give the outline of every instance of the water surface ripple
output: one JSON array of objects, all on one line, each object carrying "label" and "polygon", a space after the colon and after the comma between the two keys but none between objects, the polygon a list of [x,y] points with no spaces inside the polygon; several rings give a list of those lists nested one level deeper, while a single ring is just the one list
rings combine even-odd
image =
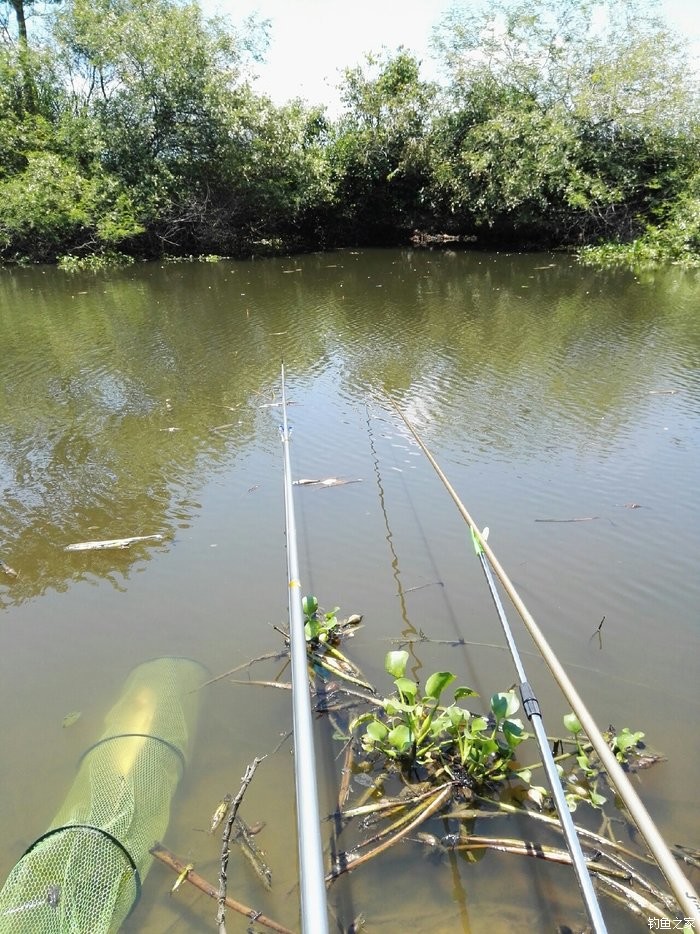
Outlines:
[{"label": "water surface ripple", "polygon": [[[435,639],[411,644],[411,671],[418,677],[449,668],[486,697],[515,679],[463,521],[387,400],[394,399],[418,428],[479,525],[491,527],[490,541],[601,726],[640,728],[668,761],[642,775],[641,794],[669,841],[699,845],[687,779],[697,760],[687,729],[700,712],[695,686],[700,645],[700,516],[696,494],[700,444],[700,284],[697,274],[671,269],[647,276],[582,269],[569,257],[400,250],[344,250],[327,254],[211,264],[147,264],[108,274],[68,276],[50,268],[0,271],[0,556],[20,577],[1,576],[0,826],[1,877],[49,823],[72,780],[76,760],[95,738],[130,669],[147,658],[168,653],[196,657],[217,674],[278,646],[287,604],[279,399],[280,362],[287,366],[295,477],[356,480],[337,488],[297,488],[297,519],[304,586],[328,606],[366,618],[348,649],[372,681],[388,689],[381,662],[393,640]],[[586,921],[569,877],[561,868],[523,865],[513,856],[489,854],[475,862],[428,863],[408,843],[335,887],[330,896],[347,926],[349,905],[382,929],[481,932],[581,928]],[[274,748],[290,721],[288,693],[221,682],[205,691],[196,752],[175,803],[167,842],[215,880],[219,849],[202,830],[221,795],[236,791],[247,761]],[[244,864],[236,863],[236,896],[296,926],[292,769],[287,747],[258,772],[246,799],[250,820],[266,819],[264,846],[277,877],[271,894],[261,892]],[[127,931],[210,930],[212,909],[191,893],[170,900],[166,874],[153,870]],[[550,734],[558,732],[565,704],[513,613],[511,619]],[[165,540],[127,550],[73,554],[62,549],[71,542],[157,533]],[[320,723],[319,771],[326,809],[331,810],[339,749]],[[638,930],[625,912],[606,901],[612,931]],[[69,731],[60,722],[71,709],[84,714]]]}]

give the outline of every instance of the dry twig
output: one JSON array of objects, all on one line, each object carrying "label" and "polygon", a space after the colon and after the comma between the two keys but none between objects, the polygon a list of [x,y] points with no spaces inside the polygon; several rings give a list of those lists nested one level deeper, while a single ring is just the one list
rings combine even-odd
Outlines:
[{"label": "dry twig", "polygon": [[255,757],[253,762],[247,766],[240,788],[232,803],[231,808],[222,837],[221,865],[219,878],[217,923],[220,934],[226,934],[225,919],[227,877],[227,869],[230,850],[230,839],[233,825],[241,802],[247,788],[251,781],[258,766],[265,757]]}]

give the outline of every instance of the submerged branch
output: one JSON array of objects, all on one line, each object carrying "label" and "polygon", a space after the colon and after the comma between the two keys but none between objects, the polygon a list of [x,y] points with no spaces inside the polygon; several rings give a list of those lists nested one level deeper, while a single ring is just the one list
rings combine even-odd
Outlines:
[{"label": "submerged branch", "polygon": [[283,657],[285,657],[288,653],[284,651],[276,651],[261,655],[247,661],[225,672],[210,679],[199,686],[198,690],[224,679],[240,671],[250,667],[257,662],[267,660],[278,660]]},{"label": "submerged branch", "polygon": [[[282,925],[260,912],[238,901],[228,895],[224,898],[226,907],[262,925],[279,934],[295,934],[292,930]],[[187,869],[187,864],[161,844],[157,843],[149,850],[152,855],[179,875]],[[219,898],[218,889],[191,868],[185,876],[184,881],[192,885],[206,895],[215,900]]]}]

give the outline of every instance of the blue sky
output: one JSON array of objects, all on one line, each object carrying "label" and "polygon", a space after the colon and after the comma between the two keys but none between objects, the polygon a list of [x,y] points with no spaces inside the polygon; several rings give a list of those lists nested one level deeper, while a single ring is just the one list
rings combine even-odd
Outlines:
[{"label": "blue sky", "polygon": [[[265,64],[260,66],[257,86],[260,91],[268,94],[279,104],[297,95],[313,103],[327,103],[333,110],[338,100],[334,90],[341,69],[358,63],[366,52],[386,47],[393,50],[401,44],[417,53],[424,62],[425,77],[434,77],[429,61],[428,42],[432,28],[452,4],[449,0],[316,0],[201,0],[206,12],[222,12],[238,23],[253,12],[271,21],[271,41]],[[695,49],[700,50],[700,0],[661,0],[661,9],[671,24],[692,40]]]}]

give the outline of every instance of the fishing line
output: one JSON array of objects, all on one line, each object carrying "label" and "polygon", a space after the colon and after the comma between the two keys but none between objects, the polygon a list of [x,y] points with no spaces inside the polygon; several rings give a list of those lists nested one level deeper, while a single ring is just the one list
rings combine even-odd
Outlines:
[{"label": "fishing line", "polygon": [[[401,483],[406,501],[408,505],[433,572],[440,581],[442,594],[441,595],[450,623],[457,637],[455,647],[463,647],[464,641],[461,637],[460,626],[449,596],[446,592],[437,563],[416,508],[403,472],[401,472]],[[473,666],[472,660],[466,651],[463,654],[463,664],[468,671],[471,682],[481,695],[483,693],[480,676]],[[423,664],[418,660],[412,647],[420,642],[430,642],[430,638],[424,638],[423,630],[416,630],[414,625],[410,623],[410,632],[418,638],[414,640],[409,638],[406,643],[411,653],[422,669]],[[371,429],[368,416],[368,425],[371,439]],[[381,501],[384,508],[384,501],[382,496]],[[409,591],[403,590],[403,596]],[[379,463],[377,455],[377,472]],[[392,553],[395,553],[392,544]],[[386,520],[388,529],[388,518]]]},{"label": "fishing line", "polygon": [[365,400],[366,420],[369,443],[378,492],[378,496],[386,532],[385,539],[389,547],[392,559],[391,561],[392,575],[395,581],[401,608],[401,615],[407,630],[417,635],[419,635],[413,623],[409,620],[408,611],[405,599],[405,592],[401,580],[401,575],[398,555],[394,546],[393,535],[389,522],[378,455],[374,439],[374,434],[371,423],[371,417],[368,403]]},{"label": "fishing line", "polygon": [[[393,534],[389,522],[379,458],[375,443],[369,404],[365,400],[366,419],[369,441],[379,500],[386,531],[386,538],[392,557],[392,571],[397,587],[397,593],[401,606],[401,615],[406,626],[401,635],[413,634],[419,637],[419,632],[409,618],[405,596],[412,588],[407,591],[402,586],[398,556],[394,544]],[[456,854],[450,853],[449,858],[455,895],[461,917],[466,923],[467,907],[466,893],[457,863]],[[416,663],[412,670],[415,677],[424,665],[416,656],[413,646],[424,640],[418,639],[408,641],[409,649]],[[429,549],[412,503],[411,509],[423,538],[435,574],[439,575],[433,556]],[[402,476],[404,491],[408,499],[408,488]]]}]

